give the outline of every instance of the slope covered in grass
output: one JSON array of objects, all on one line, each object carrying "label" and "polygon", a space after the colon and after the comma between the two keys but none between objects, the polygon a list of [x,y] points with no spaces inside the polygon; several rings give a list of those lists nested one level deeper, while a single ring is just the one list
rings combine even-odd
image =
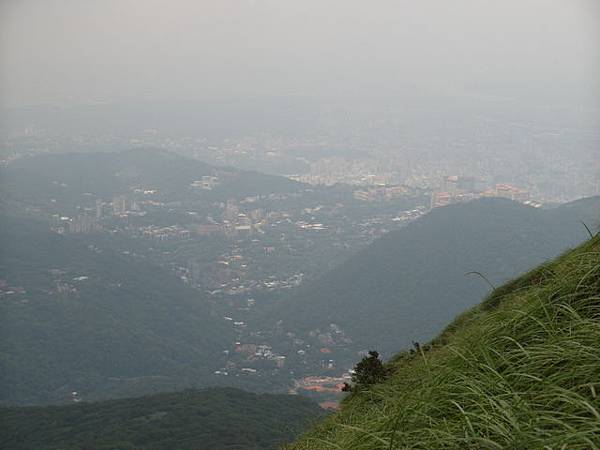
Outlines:
[{"label": "slope covered in grass", "polygon": [[482,304],[459,317],[429,346],[422,346],[418,351],[399,354],[389,364],[394,372],[385,382],[354,393],[344,403],[341,412],[327,420],[293,446],[294,450],[345,449],[360,450],[389,449],[600,449],[600,240],[598,236],[580,247],[496,290]]}]

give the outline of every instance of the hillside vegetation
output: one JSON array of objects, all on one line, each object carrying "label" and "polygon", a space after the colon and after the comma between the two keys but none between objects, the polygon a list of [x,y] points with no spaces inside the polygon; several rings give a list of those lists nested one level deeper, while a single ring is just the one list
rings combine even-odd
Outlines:
[{"label": "hillside vegetation", "polygon": [[583,242],[589,236],[579,220],[595,229],[599,221],[600,197],[594,197],[546,210],[529,207],[505,199],[485,199],[436,209],[404,228],[388,233],[314,282],[305,284],[273,314],[277,320],[282,319],[285,328],[306,333],[316,329],[324,331],[334,322],[353,340],[352,347],[355,351],[377,348],[386,358],[398,351],[409,347],[413,341],[423,342],[432,339],[457,315],[476,305],[489,290],[489,285],[479,277],[464,274],[478,270],[497,286]]},{"label": "hillside vegetation", "polygon": [[[18,159],[9,165],[0,168],[0,185],[3,191],[2,198],[7,201],[21,203],[46,210],[51,202],[54,207],[61,207],[64,211],[75,210],[77,205],[83,204],[90,195],[108,200],[114,196],[130,193],[132,187],[158,190],[158,199],[183,200],[189,198],[211,201],[224,201],[230,198],[242,198],[247,196],[299,191],[303,185],[283,177],[214,166],[167,151],[151,148],[141,148],[122,152],[45,154]],[[193,191],[189,184],[207,175],[218,175],[221,183],[212,190]]]},{"label": "hillside vegetation", "polygon": [[325,414],[317,405],[304,397],[283,395],[258,395],[234,389],[221,388],[198,391],[188,391],[137,398],[116,400],[97,403],[44,407],[10,408],[0,409],[0,449],[21,450],[91,449],[98,450],[174,450],[264,450],[275,449],[283,442],[288,442],[314,420]]},{"label": "hillside vegetation", "polygon": [[596,236],[585,244],[497,289],[480,305],[458,317],[431,345],[418,347],[416,351],[398,354],[389,364],[392,374],[385,382],[354,392],[344,402],[340,413],[330,418],[290,448],[294,450],[458,449],[600,449],[600,238]]},{"label": "hillside vegetation", "polygon": [[206,386],[213,377],[212,372],[222,365],[222,351],[234,339],[232,331],[215,317],[207,300],[197,291],[183,285],[176,276],[148,262],[117,251],[102,241],[53,234],[38,222],[1,216],[2,231],[0,238],[0,359],[0,404],[36,404],[70,401],[71,391],[77,391],[87,400],[136,395],[188,387]]}]

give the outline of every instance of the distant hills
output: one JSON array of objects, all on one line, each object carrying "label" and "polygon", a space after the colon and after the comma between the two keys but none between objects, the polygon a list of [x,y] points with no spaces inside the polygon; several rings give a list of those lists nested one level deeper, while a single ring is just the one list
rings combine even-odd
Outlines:
[{"label": "distant hills", "polygon": [[600,217],[600,197],[579,201],[549,210],[537,209],[501,199],[486,199],[436,209],[405,228],[391,232],[312,283],[303,286],[274,313],[274,320],[281,319],[284,329],[317,335],[336,323],[353,342],[350,346],[356,350],[378,349],[388,356],[412,345],[413,341],[431,340],[453,317],[476,304],[491,288],[480,276],[466,272],[478,271],[496,286],[526,270],[549,259],[589,237],[580,220],[595,229]]},{"label": "distant hills", "polygon": [[[227,366],[226,353],[238,337],[202,292],[187,287],[170,271],[151,262],[147,252],[133,249],[155,244],[141,240],[132,245],[118,246],[117,240],[130,238],[113,232],[59,235],[49,231],[48,211],[96,217],[96,198],[110,203],[114,197],[136,190],[155,189],[160,211],[143,219],[151,223],[164,213],[172,224],[192,211],[201,223],[211,213],[212,203],[249,196],[301,191],[305,186],[284,178],[212,166],[157,149],[140,149],[119,153],[41,155],[19,159],[0,169],[2,210],[40,218],[44,223],[1,214],[0,249],[0,404],[38,404],[68,401],[75,390],[87,401],[222,383],[213,372]],[[402,229],[387,234],[333,270],[285,295],[275,310],[257,312],[252,331],[265,332],[260,338],[288,357],[286,371],[297,377],[306,360],[295,348],[301,345],[305,354],[315,351],[315,366],[322,369],[321,359],[332,350],[338,369],[356,359],[357,351],[377,349],[387,356],[418,341],[430,340],[448,321],[477,302],[490,288],[482,276],[466,273],[476,271],[496,286],[588,237],[580,219],[595,230],[600,209],[600,198],[590,198],[551,209],[537,209],[500,199],[487,199],[437,209]],[[210,189],[196,189],[191,184],[207,176],[218,179]],[[134,217],[121,218],[110,210],[106,218],[134,228]],[[231,377],[230,383],[241,387],[240,377]]]},{"label": "distant hills", "polygon": [[324,411],[308,399],[299,396],[277,395],[257,395],[234,389],[221,388],[196,391],[190,390],[177,393],[164,394],[94,403],[83,403],[63,406],[16,408],[0,408],[0,421],[2,425],[0,436],[0,449],[13,450],[53,450],[57,449],[132,450],[136,449],[161,450],[276,450],[283,442],[288,442],[306,429],[313,421],[324,416]]},{"label": "distant hills", "polygon": [[110,247],[105,240],[98,245],[90,235],[86,239],[50,233],[45,224],[2,216],[0,239],[0,336],[0,403],[33,404],[70,401],[72,391],[78,391],[85,400],[147,393],[162,390],[205,385],[206,379],[221,365],[222,351],[233,341],[232,330],[212,315],[209,305],[199,292],[186,287],[175,275],[142,259],[118,252]]},{"label": "distant hills", "polygon": [[[51,202],[70,207],[83,202],[85,194],[109,200],[114,196],[129,193],[132,187],[156,190],[160,199],[183,200],[189,197],[223,201],[229,198],[243,198],[249,196],[291,192],[301,189],[303,185],[283,177],[214,166],[167,151],[151,148],[142,148],[122,152],[45,154],[21,158],[0,169],[0,181],[3,193],[2,197],[7,201],[20,202],[44,208]],[[193,190],[191,183],[201,180],[203,176],[217,176],[219,182],[210,190]]]},{"label": "distant hills", "polygon": [[383,382],[358,388],[343,402],[341,412],[328,419],[289,448],[295,450],[459,449],[595,449],[600,447],[600,397],[598,391],[600,376],[600,236],[596,236],[576,249],[521,276],[514,281],[498,288],[479,305],[458,317],[431,344],[398,354],[387,364],[388,376]]}]

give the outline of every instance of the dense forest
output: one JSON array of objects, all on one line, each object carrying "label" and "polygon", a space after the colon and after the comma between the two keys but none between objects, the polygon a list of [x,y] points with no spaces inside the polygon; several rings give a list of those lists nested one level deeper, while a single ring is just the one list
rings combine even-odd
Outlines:
[{"label": "dense forest", "polygon": [[84,403],[62,406],[7,408],[0,409],[0,421],[2,429],[0,436],[0,448],[8,450],[174,450],[268,450],[278,448],[281,443],[288,442],[316,420],[324,416],[324,412],[314,403],[303,397],[282,395],[254,394],[234,389],[221,388],[196,391],[191,390],[174,393],[93,403]]},{"label": "dense forest", "polygon": [[92,238],[78,239],[49,232],[45,224],[2,216],[0,268],[3,300],[0,304],[0,378],[2,382],[0,397],[1,403],[32,404],[69,401],[71,391],[78,391],[89,400],[110,396],[125,396],[203,384],[219,366],[223,348],[233,340],[231,329],[215,318],[207,301],[200,293],[182,284],[175,275],[146,261],[115,251],[103,240],[96,246]]}]

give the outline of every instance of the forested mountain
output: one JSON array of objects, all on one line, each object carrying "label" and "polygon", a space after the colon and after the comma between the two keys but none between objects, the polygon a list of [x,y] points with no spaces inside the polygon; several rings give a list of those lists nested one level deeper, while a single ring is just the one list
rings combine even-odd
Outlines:
[{"label": "forested mountain", "polygon": [[0,420],[2,427],[0,434],[0,448],[8,450],[54,450],[58,449],[131,450],[139,449],[152,450],[273,450],[294,438],[315,420],[324,416],[324,411],[308,399],[299,396],[254,394],[235,389],[220,388],[197,391],[191,390],[181,392],[100,402],[47,407],[7,408],[0,409]]},{"label": "forested mountain", "polygon": [[297,450],[453,449],[557,449],[561,448],[590,449],[600,448],[600,398],[598,391],[600,376],[600,305],[597,298],[600,288],[600,236],[495,290],[483,303],[460,316],[431,344],[398,354],[387,366],[387,379],[377,384],[358,386],[342,404],[342,410],[300,440],[292,449]]},{"label": "forested mountain", "polygon": [[233,341],[232,331],[212,315],[209,305],[199,292],[186,287],[171,273],[131,255],[114,251],[109,245],[97,246],[90,235],[85,239],[51,233],[45,224],[2,216],[0,220],[2,227],[0,246],[0,378],[2,382],[0,397],[2,403],[30,404],[70,400],[71,391],[77,391],[86,399],[137,394],[203,384],[221,362],[222,350]]},{"label": "forested mountain", "polygon": [[313,283],[304,285],[289,300],[285,301],[274,315],[274,319],[281,319],[284,329],[317,335],[335,324],[354,342],[350,345],[357,350],[378,348],[387,356],[410,345],[412,341],[422,341],[430,339],[455,316],[475,304],[491,288],[482,277],[467,272],[478,271],[493,284],[497,285],[581,242],[589,235],[580,220],[592,227],[597,225],[600,212],[600,198],[590,198],[549,210],[537,209],[501,199],[486,199],[436,209],[407,227],[387,234]]},{"label": "forested mountain", "polygon": [[[19,159],[0,169],[0,177],[3,195],[6,200],[20,202],[45,208],[50,202],[67,207],[83,203],[86,195],[109,200],[114,196],[131,192],[132,188],[155,191],[158,199],[183,201],[188,198],[225,201],[230,198],[243,198],[247,196],[296,191],[301,188],[301,184],[282,177],[267,175],[255,172],[217,167],[164,150],[141,148],[122,152],[43,154]],[[201,180],[203,176],[213,176],[218,179],[213,188],[208,190],[194,189],[191,183]]]}]

